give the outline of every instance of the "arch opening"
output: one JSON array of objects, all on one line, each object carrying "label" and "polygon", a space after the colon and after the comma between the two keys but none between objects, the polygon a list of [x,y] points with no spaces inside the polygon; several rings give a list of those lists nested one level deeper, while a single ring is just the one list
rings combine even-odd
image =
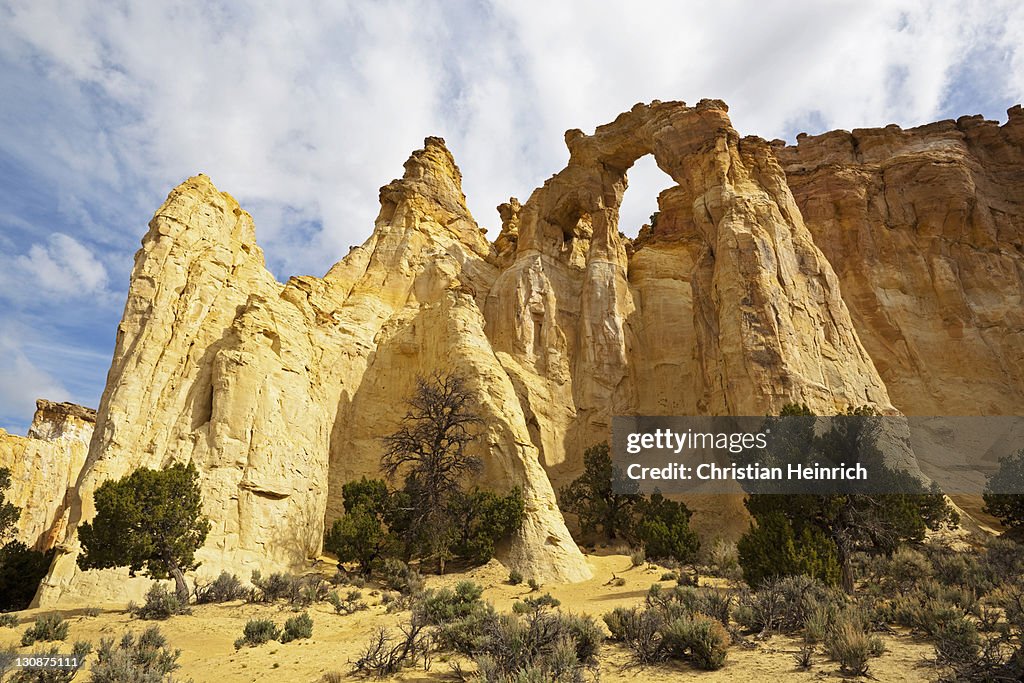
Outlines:
[{"label": "arch opening", "polygon": [[627,173],[628,185],[619,208],[619,231],[630,238],[635,238],[643,225],[651,223],[651,216],[658,211],[658,195],[664,190],[676,185],[672,178],[658,167],[653,154],[646,154],[636,161]]}]

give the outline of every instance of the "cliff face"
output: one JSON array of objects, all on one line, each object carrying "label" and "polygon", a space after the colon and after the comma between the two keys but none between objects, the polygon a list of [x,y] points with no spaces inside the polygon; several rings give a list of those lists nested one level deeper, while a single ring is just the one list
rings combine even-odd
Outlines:
[{"label": "cliff face", "polygon": [[774,147],[808,227],[837,271],[855,326],[890,392],[894,405],[907,414],[931,415],[1020,414],[1024,406],[1024,115],[1019,105],[1008,111],[1008,122],[1001,126],[976,115],[902,131],[898,126],[802,137],[794,147]]},{"label": "cliff face", "polygon": [[35,549],[46,551],[65,535],[68,521],[68,504],[85,461],[96,418],[96,411],[73,404],[38,400],[36,412],[26,437],[14,436],[0,429],[0,467],[10,470],[11,484],[5,498],[22,510],[15,528],[14,538]]},{"label": "cliff face", "polygon": [[[557,508],[554,489],[579,474],[584,448],[608,438],[612,415],[765,414],[795,400],[823,413],[869,403],[886,412],[1003,413],[1021,410],[1024,360],[1021,318],[1024,183],[1019,110],[1004,127],[969,119],[906,131],[887,129],[804,138],[794,148],[736,134],[722,102],[707,100],[692,108],[676,101],[637,106],[589,135],[568,131],[569,164],[522,203],[513,198],[498,209],[504,226],[492,245],[467,210],[459,171],[441,139],[431,138],[406,162],[404,176],[380,189],[381,209],[371,236],[321,278],[299,277],[280,285],[265,269],[250,216],[202,175],[174,189],[152,221],[138,253],[112,365],[84,469],[67,503],[68,527],[37,600],[43,605],[142,591],[119,572],[78,572],[76,525],[92,517],[92,493],[101,482],[141,467],[193,460],[201,472],[204,502],[214,528],[199,555],[204,573],[296,568],[319,554],[324,527],[342,513],[341,485],[360,476],[378,476],[383,436],[396,430],[418,374],[454,370],[466,376],[486,415],[478,449],[485,463],[483,486],[524,489],[528,519],[501,559],[541,581],[575,581],[590,573]],[[632,164],[649,153],[677,185],[660,194],[658,223],[630,241],[618,232],[618,212]],[[726,534],[745,525],[738,497],[694,501],[696,526]]]}]

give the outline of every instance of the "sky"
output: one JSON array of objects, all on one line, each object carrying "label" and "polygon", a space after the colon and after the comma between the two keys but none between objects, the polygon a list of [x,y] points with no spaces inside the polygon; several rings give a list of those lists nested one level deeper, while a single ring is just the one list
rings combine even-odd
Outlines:
[{"label": "sky", "polygon": [[[493,238],[501,224],[494,207],[514,195],[522,200],[567,162],[563,131],[576,127],[588,132],[640,101],[721,98],[738,132],[793,141],[797,133],[899,124],[906,127],[976,112],[1005,123],[1007,107],[1024,100],[1024,2],[926,2],[921,0],[641,2],[499,0],[312,2],[205,2],[0,0],[0,428],[24,435],[38,397],[97,406],[105,381],[135,253],[149,220],[173,186],[201,171],[250,211],[271,270],[281,282],[296,274],[320,275],[370,233],[378,208],[377,189],[402,173],[402,162],[430,135],[444,136],[462,171],[469,208]],[[620,221],[622,231],[632,235],[656,208],[656,195],[671,183],[647,157],[633,167]]]}]

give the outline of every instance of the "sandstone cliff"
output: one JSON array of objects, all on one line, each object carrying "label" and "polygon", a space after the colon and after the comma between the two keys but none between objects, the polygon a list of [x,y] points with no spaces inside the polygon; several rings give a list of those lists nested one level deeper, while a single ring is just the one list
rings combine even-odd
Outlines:
[{"label": "sandstone cliff", "polygon": [[[491,245],[466,208],[459,170],[442,140],[431,137],[406,163],[403,177],[383,187],[373,234],[322,277],[297,277],[281,285],[266,271],[250,216],[202,175],[176,188],[154,217],[136,259],[123,320],[87,460],[68,504],[68,530],[37,600],[44,605],[141,590],[117,572],[77,572],[75,524],[90,518],[95,487],[136,467],[191,460],[197,464],[213,529],[200,555],[205,573],[300,567],[319,553],[324,526],[341,514],[340,486],[354,478],[377,475],[382,436],[395,430],[417,375],[442,369],[463,372],[482,404],[487,425],[478,447],[486,465],[482,483],[493,488],[523,487],[528,520],[501,559],[544,582],[587,578],[590,569],[566,529],[553,491],[579,473],[584,448],[607,438],[612,415],[764,414],[796,400],[824,413],[870,403],[885,412],[1006,413],[1024,408],[1024,337],[1021,333],[1023,120],[1018,108],[1004,127],[968,118],[905,131],[890,128],[801,138],[796,148],[737,134],[721,101],[706,100],[691,108],[680,102],[641,103],[591,134],[568,131],[569,164],[522,203],[514,198],[499,208],[503,229]],[[618,231],[618,212],[632,164],[648,153],[676,184],[659,196],[659,220],[631,241]],[[696,527],[711,534],[731,534],[746,527],[739,498],[694,500]]]},{"label": "sandstone cliff", "polygon": [[0,466],[11,472],[11,485],[6,494],[7,501],[22,509],[13,537],[38,551],[48,549],[65,534],[68,520],[68,503],[85,461],[96,418],[95,411],[71,403],[56,403],[40,399],[26,438],[0,431]]},{"label": "sandstone cliff", "polygon": [[898,126],[800,137],[796,146],[774,146],[801,211],[815,239],[835,267],[858,332],[888,388],[894,404],[906,414],[931,415],[1024,414],[1024,113],[1019,105],[1008,110],[1008,122],[1002,126],[973,115],[902,131]]}]

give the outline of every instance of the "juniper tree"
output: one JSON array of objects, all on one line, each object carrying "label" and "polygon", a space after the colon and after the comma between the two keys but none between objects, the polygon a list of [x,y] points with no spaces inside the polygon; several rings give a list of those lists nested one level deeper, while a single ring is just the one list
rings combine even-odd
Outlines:
[{"label": "juniper tree", "polygon": [[[815,538],[815,553],[823,559],[831,553],[831,549],[819,547],[822,536],[832,544],[839,567],[841,584],[848,593],[853,591],[852,555],[860,549],[890,553],[903,543],[921,541],[927,529],[937,529],[944,524],[955,524],[958,518],[936,485],[926,486],[911,473],[886,467],[876,446],[881,421],[872,408],[858,408],[831,419],[829,431],[814,435],[813,422],[795,421],[795,438],[784,438],[761,457],[770,462],[778,459],[772,450],[780,447],[786,450],[782,462],[791,462],[801,458],[806,461],[825,460],[852,462],[873,461],[872,491],[819,495],[815,494],[779,495],[768,493],[753,493],[746,498],[745,505],[755,520],[767,520],[773,514],[781,515],[792,526],[793,538]],[[787,417],[812,416],[807,406],[786,406],[780,415]],[[783,422],[771,420],[772,434],[782,430]],[[810,537],[803,533],[809,527]]]},{"label": "juniper tree", "polygon": [[1003,525],[1011,529],[1024,529],[1024,448],[1014,454],[1001,458],[999,469],[988,479],[983,497],[985,502],[984,511],[998,518]]},{"label": "juniper tree", "polygon": [[455,539],[455,529],[449,512],[456,497],[461,493],[464,480],[482,471],[482,461],[467,450],[483,422],[477,402],[461,375],[436,373],[429,377],[418,376],[416,389],[408,402],[408,410],[398,430],[385,438],[385,452],[381,460],[381,468],[390,480],[402,476],[409,507],[407,540],[422,550],[423,555],[437,560],[442,573]]},{"label": "juniper tree", "polygon": [[194,554],[206,539],[210,526],[209,520],[202,515],[202,505],[197,470],[193,464],[184,465],[179,463],[162,470],[139,469],[119,480],[106,481],[97,488],[94,494],[96,513],[94,521],[81,525],[79,535],[84,551],[78,558],[78,566],[84,569],[128,566],[133,574],[143,568],[155,579],[171,577],[175,580],[177,597],[186,604],[189,594],[183,573],[198,566]]}]

